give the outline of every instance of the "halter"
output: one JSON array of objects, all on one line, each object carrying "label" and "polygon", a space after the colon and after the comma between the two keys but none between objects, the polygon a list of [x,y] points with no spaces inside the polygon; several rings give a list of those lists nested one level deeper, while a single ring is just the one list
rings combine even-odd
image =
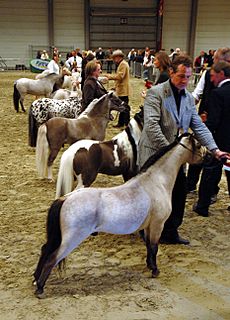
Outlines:
[{"label": "halter", "polygon": [[[200,153],[196,152],[185,145],[183,143],[179,142],[180,145],[191,152],[195,155],[196,153],[198,155]],[[205,158],[205,155],[201,155],[202,160],[206,159]]]}]

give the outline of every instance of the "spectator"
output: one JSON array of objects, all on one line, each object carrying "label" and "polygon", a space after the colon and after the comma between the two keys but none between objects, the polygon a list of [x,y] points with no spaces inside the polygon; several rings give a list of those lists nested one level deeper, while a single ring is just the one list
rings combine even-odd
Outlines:
[{"label": "spectator", "polygon": [[136,62],[143,64],[143,59],[144,61],[143,54],[143,53],[141,49],[138,49],[136,56],[134,60]]},{"label": "spectator", "polygon": [[208,66],[209,68],[213,65],[214,61],[213,62],[214,56],[215,51],[211,49],[210,48],[208,55],[207,54],[207,58],[208,62],[207,60]]},{"label": "spectator", "polygon": [[180,48],[176,48],[174,52],[170,54],[170,57],[173,62],[174,60],[177,56],[181,54],[181,52]]},{"label": "spectator", "polygon": [[[206,122],[209,111],[209,99],[211,92],[215,87],[210,77],[210,69],[203,72],[201,77],[197,85],[192,94],[194,97],[197,104],[200,100],[198,111],[198,113],[204,122]],[[197,184],[199,180],[202,169],[202,165],[190,165],[188,170],[187,179],[187,188],[188,192],[193,193],[195,192]],[[223,61],[230,62],[230,48],[224,47],[217,50],[214,55],[214,64],[219,63],[217,62]],[[212,202],[215,202],[217,193],[218,193],[219,189],[218,185],[216,185],[215,192],[213,196]]]},{"label": "spectator", "polygon": [[171,61],[174,53],[174,49],[172,47],[170,50],[169,57]]},{"label": "spectator", "polygon": [[203,70],[206,69],[206,68],[208,64],[208,59],[206,54],[205,51],[202,50],[200,53],[200,55],[195,58],[194,63],[194,67],[196,75],[195,76],[194,84],[195,86],[199,77],[198,74],[200,75]]},{"label": "spectator", "polygon": [[171,61],[169,57],[164,51],[159,51],[161,52],[156,53],[155,57],[154,64],[157,69],[159,69],[159,76],[155,83],[156,84],[158,84],[167,81],[169,78],[169,68],[171,65]]},{"label": "spectator", "polygon": [[107,93],[107,91],[98,79],[101,73],[101,65],[100,61],[94,60],[90,60],[87,64],[85,68],[85,72],[86,80],[85,80],[82,92],[82,102],[83,110],[85,110],[88,105],[96,98],[98,99],[99,98],[103,95]]},{"label": "spectator", "polygon": [[130,50],[127,56],[129,65],[130,67],[131,61],[134,61],[137,53],[136,52],[134,48]]},{"label": "spectator", "polygon": [[103,68],[103,64],[105,57],[105,53],[100,46],[96,52],[96,59],[100,61]]},{"label": "spectator", "polygon": [[[170,70],[170,80],[162,83],[149,89],[144,104],[144,125],[139,143],[138,162],[140,169],[148,159],[160,149],[168,145],[174,141],[178,134],[179,130],[186,132],[191,128],[197,136],[198,140],[210,150],[212,150],[216,157],[226,154],[219,150],[210,132],[198,116],[192,95],[186,89],[192,74],[192,62],[191,58],[185,55],[179,55],[172,63]],[[172,195],[172,211],[170,216],[166,222],[160,240],[162,243],[181,244],[189,244],[188,240],[183,239],[179,236],[178,229],[183,220],[186,197],[186,190],[185,192],[186,180],[183,165],[179,170]]]},{"label": "spectator", "polygon": [[47,69],[44,71],[50,74],[53,73],[58,74],[60,73],[59,62],[59,55],[54,53],[53,56],[52,60],[50,60],[49,64],[48,62]]},{"label": "spectator", "polygon": [[[212,133],[219,147],[223,150],[230,153],[230,77],[230,63],[223,61],[215,64],[211,70],[211,79],[216,88],[211,91],[209,102],[209,112],[207,118],[206,125]],[[214,160],[210,165],[204,168],[201,179],[199,189],[199,195],[198,202],[194,205],[193,210],[200,215],[207,217],[209,214],[209,207],[211,203],[211,199],[216,190],[216,187],[219,183],[221,179],[223,165],[220,161]],[[225,170],[228,184],[230,187],[230,171],[226,171]],[[230,195],[230,189],[228,189],[229,193]]]},{"label": "spectator", "polygon": [[130,118],[130,107],[128,106],[129,102],[129,66],[127,62],[125,61],[124,57],[124,53],[119,49],[118,49],[113,52],[112,56],[113,60],[117,65],[117,69],[115,74],[108,74],[104,75],[109,79],[107,80],[115,80],[115,88],[117,96],[123,101],[127,104],[127,111],[121,112],[120,111],[119,117],[118,124],[113,127],[122,128],[124,125],[128,125]]},{"label": "spectator", "polygon": [[41,51],[39,49],[37,52],[36,59],[41,59]]},{"label": "spectator", "polygon": [[151,73],[154,60],[154,56],[152,55],[150,50],[148,46],[147,48],[146,46],[143,59],[143,64],[144,68],[143,75],[144,80],[151,80]]},{"label": "spectator", "polygon": [[41,59],[44,60],[49,60],[49,55],[46,50],[43,50],[42,54],[41,55]]},{"label": "spectator", "polygon": [[91,52],[84,51],[86,52],[86,56],[84,52],[83,54],[82,65],[81,80],[81,87],[83,91],[83,88],[86,76],[85,75],[85,69],[88,62],[95,59],[95,57],[93,53]]},{"label": "spectator", "polygon": [[78,54],[77,56],[77,52],[78,51],[74,50],[71,53],[71,57],[70,57],[66,60],[65,65],[69,70],[71,70],[73,66],[73,63],[76,62],[77,64],[78,71],[81,72],[82,66],[82,59]]},{"label": "spectator", "polygon": [[109,48],[105,51],[105,57],[107,64],[107,73],[112,73],[113,60],[112,57],[112,49],[111,47]]}]

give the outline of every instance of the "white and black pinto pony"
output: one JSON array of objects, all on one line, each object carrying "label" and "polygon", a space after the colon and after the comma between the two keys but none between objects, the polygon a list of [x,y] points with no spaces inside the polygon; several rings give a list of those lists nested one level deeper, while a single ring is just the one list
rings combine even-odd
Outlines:
[{"label": "white and black pinto pony", "polygon": [[23,112],[25,112],[24,104],[23,103],[26,95],[29,94],[37,96],[41,96],[50,97],[51,93],[55,90],[62,87],[67,70],[62,70],[60,74],[59,75],[54,73],[46,75],[46,76],[40,79],[21,78],[15,81],[14,86],[13,99],[14,105],[16,112],[19,112],[19,101]]},{"label": "white and black pinto pony", "polygon": [[35,147],[37,138],[38,127],[50,119],[54,117],[75,118],[79,116],[82,111],[82,107],[81,100],[77,97],[70,97],[70,98],[59,100],[47,98],[41,98],[34,101],[31,105],[29,109],[28,123],[29,123],[28,127],[29,131],[29,144],[31,147]]},{"label": "white and black pinto pony", "polygon": [[74,178],[77,178],[77,188],[84,187],[89,187],[95,180],[98,173],[101,173],[115,176],[122,175],[125,182],[138,173],[137,172],[137,159],[138,145],[143,126],[143,107],[140,112],[136,113],[127,126],[123,131],[108,141],[80,140],[70,146],[63,154],[61,158],[56,186],[56,198],[57,198],[72,191],[74,187]]},{"label": "white and black pinto pony", "polygon": [[36,161],[38,173],[42,177],[46,177],[50,180],[52,180],[52,165],[62,146],[66,143],[70,145],[79,140],[86,139],[90,139],[103,141],[105,137],[105,134],[108,122],[112,119],[111,111],[114,110],[120,112],[127,110],[127,105],[112,92],[110,92],[97,99],[93,100],[84,112],[83,111],[77,119],[72,119],[56,117],[50,119],[39,127],[38,132],[36,148]]},{"label": "white and black pinto pony", "polygon": [[42,298],[44,290],[44,286],[53,268],[59,264],[60,267],[64,259],[88,237],[95,232],[104,232],[114,234],[130,234],[136,231],[144,229],[145,241],[147,252],[146,266],[151,270],[152,277],[157,277],[159,273],[157,262],[158,243],[165,223],[171,212],[171,200],[172,192],[179,169],[181,165],[187,162],[191,164],[201,163],[207,153],[207,149],[201,146],[193,136],[189,134],[184,134],[176,141],[158,154],[148,160],[140,173],[122,185],[110,188],[84,188],[78,189],[54,201],[49,210],[47,220],[47,240],[41,249],[41,255],[34,274],[34,283],[37,287],[36,292],[37,297]]}]

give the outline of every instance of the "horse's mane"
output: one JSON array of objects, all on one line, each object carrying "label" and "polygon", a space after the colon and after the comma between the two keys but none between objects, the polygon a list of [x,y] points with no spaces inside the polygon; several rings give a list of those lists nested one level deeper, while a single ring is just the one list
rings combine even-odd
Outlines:
[{"label": "horse's mane", "polygon": [[134,118],[138,124],[139,125],[142,127],[143,127],[144,119],[144,113],[143,106],[140,106],[140,111],[135,114],[134,117]]},{"label": "horse's mane", "polygon": [[81,117],[87,115],[94,107],[98,101],[100,99],[94,99],[86,108],[80,115],[79,117]]},{"label": "horse's mane", "polygon": [[147,160],[142,167],[140,171],[140,172],[144,172],[159,159],[169,151],[180,142],[180,140],[184,137],[191,136],[191,134],[189,133],[184,133],[178,137],[170,144],[160,149]]}]

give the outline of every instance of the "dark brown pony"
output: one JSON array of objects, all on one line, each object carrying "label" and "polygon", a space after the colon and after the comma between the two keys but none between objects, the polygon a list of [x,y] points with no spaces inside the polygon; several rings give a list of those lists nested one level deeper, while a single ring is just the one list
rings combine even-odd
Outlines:
[{"label": "dark brown pony", "polygon": [[77,180],[77,188],[84,187],[89,187],[95,180],[98,173],[101,173],[115,176],[122,175],[125,182],[138,173],[137,172],[137,155],[138,145],[143,126],[143,110],[141,109],[130,121],[127,127],[121,132],[110,140],[101,142],[93,140],[80,140],[71,145],[62,155],[60,163],[56,188],[56,198],[57,198],[72,191],[74,186],[74,176]]},{"label": "dark brown pony", "polygon": [[99,99],[95,99],[77,119],[70,119],[58,117],[50,119],[44,124],[39,127],[36,149],[36,162],[39,175],[43,177],[48,177],[48,179],[52,179],[52,165],[59,151],[64,143],[72,144],[77,141],[83,139],[90,139],[103,141],[105,137],[105,131],[108,123],[111,118],[111,111],[114,110],[121,112],[126,110],[125,103],[118,98],[113,92],[111,92],[104,95]]}]

